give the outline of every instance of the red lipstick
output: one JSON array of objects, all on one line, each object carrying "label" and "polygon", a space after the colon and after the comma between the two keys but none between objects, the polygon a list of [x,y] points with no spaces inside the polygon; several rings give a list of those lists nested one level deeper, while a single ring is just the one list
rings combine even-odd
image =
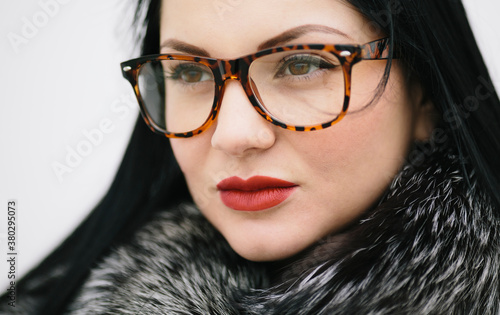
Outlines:
[{"label": "red lipstick", "polygon": [[293,192],[297,184],[276,178],[261,176],[254,176],[246,180],[240,178],[235,176],[223,180],[217,184],[222,202],[228,207],[235,210],[246,211],[258,211],[270,208],[279,204],[286,200]]}]

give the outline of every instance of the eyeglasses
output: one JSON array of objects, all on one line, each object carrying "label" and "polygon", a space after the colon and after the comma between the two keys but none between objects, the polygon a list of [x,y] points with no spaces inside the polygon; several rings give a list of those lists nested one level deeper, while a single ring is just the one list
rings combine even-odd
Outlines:
[{"label": "eyeglasses", "polygon": [[387,59],[389,55],[389,41],[387,37],[362,45],[325,45],[321,44],[299,45],[291,45],[267,49],[233,60],[226,60],[178,54],[165,54],[144,56],[121,63],[122,74],[133,86],[144,120],[153,131],[171,138],[186,138],[199,134],[210,127],[217,117],[221,107],[225,83],[229,80],[239,80],[250,102],[258,113],[269,122],[286,129],[298,131],[309,131],[327,128],[338,122],[346,115],[351,95],[351,77],[353,65],[363,60],[380,60]]}]

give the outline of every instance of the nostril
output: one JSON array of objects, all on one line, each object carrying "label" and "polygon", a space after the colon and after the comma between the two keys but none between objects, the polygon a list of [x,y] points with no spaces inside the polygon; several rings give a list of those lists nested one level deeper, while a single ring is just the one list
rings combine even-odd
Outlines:
[{"label": "nostril", "polygon": [[262,129],[258,131],[257,138],[257,146],[263,148],[267,148],[273,145],[276,139],[274,135],[271,130],[266,128],[267,129]]}]

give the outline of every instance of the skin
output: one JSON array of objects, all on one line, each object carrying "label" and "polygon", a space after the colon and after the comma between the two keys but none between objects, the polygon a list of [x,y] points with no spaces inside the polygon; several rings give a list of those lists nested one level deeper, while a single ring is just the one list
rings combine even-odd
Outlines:
[{"label": "skin", "polygon": [[[253,109],[240,83],[232,79],[226,85],[221,110],[215,123],[201,135],[187,139],[171,139],[172,148],[187,181],[191,194],[203,214],[222,234],[237,253],[251,261],[272,261],[291,257],[331,233],[339,232],[361,216],[377,202],[403,164],[412,140],[428,138],[432,125],[428,116],[433,104],[425,102],[419,84],[410,84],[402,66],[395,62],[392,68],[388,85],[378,102],[360,110],[372,97],[386,65],[386,61],[365,61],[353,67],[353,97],[349,108],[355,109],[337,124],[324,130],[309,132],[289,131],[270,124]],[[161,42],[176,39],[205,50],[211,57],[231,59],[256,52],[260,44],[294,27],[311,24],[335,28],[347,36],[314,30],[282,44],[333,43],[362,44],[380,38],[359,13],[341,1],[325,0],[296,1],[292,0],[270,1],[264,0],[238,1],[165,0],[162,7]],[[216,185],[223,179],[234,175],[245,179],[256,175],[270,176],[295,183],[299,186],[290,197],[278,206],[257,212],[236,211],[225,206],[220,199]],[[163,46],[161,53],[180,53],[170,46]]]}]

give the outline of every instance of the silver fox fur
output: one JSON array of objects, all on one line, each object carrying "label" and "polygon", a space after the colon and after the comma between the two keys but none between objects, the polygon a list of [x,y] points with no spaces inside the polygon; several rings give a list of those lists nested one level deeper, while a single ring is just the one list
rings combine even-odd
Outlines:
[{"label": "silver fox fur", "polygon": [[365,217],[342,233],[328,236],[292,262],[283,262],[280,267],[270,264],[248,262],[235,254],[222,237],[201,215],[194,206],[186,205],[163,212],[136,234],[132,241],[116,249],[94,269],[68,310],[68,314],[327,314],[500,314],[500,238],[499,219],[488,199],[480,190],[473,173],[469,178],[469,185],[464,177],[463,166],[456,156],[447,151],[435,153],[425,159],[425,165],[418,167],[407,165],[395,179],[382,202],[367,213]]}]

